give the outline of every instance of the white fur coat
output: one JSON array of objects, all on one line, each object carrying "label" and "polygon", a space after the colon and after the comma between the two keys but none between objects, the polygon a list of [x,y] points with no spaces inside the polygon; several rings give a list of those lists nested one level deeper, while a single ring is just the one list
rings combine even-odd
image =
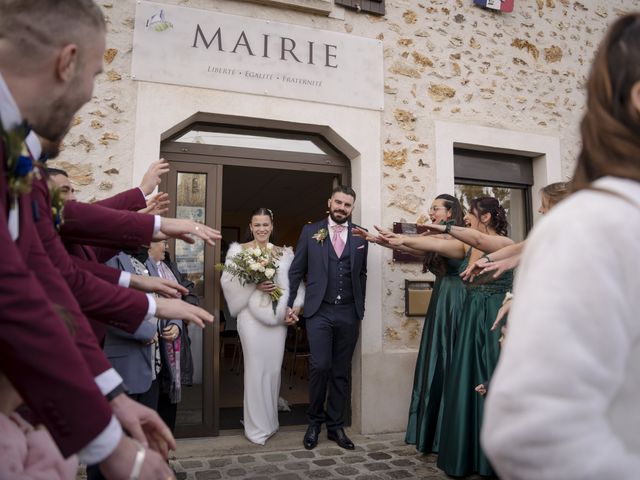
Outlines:
[{"label": "white fur coat", "polygon": [[[273,281],[282,291],[282,295],[278,302],[275,315],[272,306],[271,296],[257,289],[255,284],[242,284],[239,279],[224,271],[221,277],[221,286],[231,315],[236,316],[243,310],[248,308],[253,317],[262,323],[268,325],[283,325],[289,296],[289,284],[288,273],[295,254],[290,247],[285,247],[278,263],[278,268]],[[235,242],[228,248],[226,265],[232,264],[232,258],[242,250],[242,246]],[[304,303],[305,288],[301,283],[293,307],[301,307]]]}]

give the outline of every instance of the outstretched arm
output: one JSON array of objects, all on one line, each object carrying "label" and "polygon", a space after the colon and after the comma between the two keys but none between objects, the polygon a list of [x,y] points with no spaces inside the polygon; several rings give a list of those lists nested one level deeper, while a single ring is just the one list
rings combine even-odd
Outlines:
[{"label": "outstretched arm", "polygon": [[461,259],[465,257],[465,251],[463,243],[455,239],[449,239],[437,238],[426,236],[417,236],[399,235],[383,229],[379,227],[376,227],[380,233],[380,237],[381,241],[395,246],[405,246],[420,252],[423,254],[426,252],[434,252],[448,258]]},{"label": "outstretched arm", "polygon": [[488,235],[471,228],[448,225],[441,225],[432,224],[424,226],[432,233],[448,233],[453,237],[480,251],[487,253],[492,253],[506,246],[513,244],[513,241],[507,237],[499,235]]},{"label": "outstretched arm", "polygon": [[[360,237],[364,239],[368,242],[377,244],[390,249],[406,252],[419,257],[425,254],[423,251],[417,250],[404,245],[399,245],[395,246],[383,241],[377,236],[370,233],[366,230],[360,227],[355,226],[352,230],[353,234]],[[380,231],[380,227],[375,227],[378,228]]]},{"label": "outstretched arm", "polygon": [[495,271],[494,278],[498,278],[505,271],[515,268],[519,263],[521,254],[524,248],[525,240],[518,243],[506,246],[488,255],[484,256],[473,263],[460,275],[465,281],[472,281],[478,274],[490,271]]}]

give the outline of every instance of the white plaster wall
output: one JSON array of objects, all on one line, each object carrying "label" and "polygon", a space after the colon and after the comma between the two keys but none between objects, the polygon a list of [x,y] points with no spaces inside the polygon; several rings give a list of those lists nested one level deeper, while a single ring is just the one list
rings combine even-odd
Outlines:
[{"label": "white plaster wall", "polygon": [[[381,155],[380,139],[381,112],[299,101],[187,87],[140,82],[138,86],[136,117],[133,175],[134,183],[139,181],[151,161],[159,156],[161,134],[196,113],[202,112],[287,121],[314,125],[329,126],[359,152],[360,156],[352,161],[352,183],[359,196],[353,218],[358,224],[371,225],[380,223],[380,201],[381,172],[378,167]],[[380,251],[376,249],[370,249],[368,265],[368,293],[366,303],[366,314],[362,325],[359,351],[364,359],[382,351],[382,307],[380,294],[382,277]],[[354,419],[360,419],[363,425],[369,425],[379,412],[361,399],[369,396],[371,386],[377,383],[377,373],[368,360],[361,361],[362,371],[354,370],[354,376],[365,387],[361,390],[354,385]]]}]

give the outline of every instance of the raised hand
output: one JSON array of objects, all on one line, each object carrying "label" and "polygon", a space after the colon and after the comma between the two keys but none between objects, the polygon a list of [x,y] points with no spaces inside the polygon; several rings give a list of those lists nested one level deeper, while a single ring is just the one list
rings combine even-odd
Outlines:
[{"label": "raised hand", "polygon": [[148,446],[159,453],[164,459],[168,459],[168,450],[175,450],[176,446],[175,440],[170,430],[157,413],[157,412],[129,398],[126,394],[122,393],[114,398],[110,403],[113,412],[116,417],[124,429],[134,438],[144,446]]},{"label": "raised hand", "polygon": [[468,266],[464,271],[460,273],[460,277],[465,281],[472,283],[476,276],[480,275],[490,262],[486,257],[482,257],[476,261]]},{"label": "raised hand", "polygon": [[151,163],[148,169],[145,173],[140,184],[140,188],[145,196],[150,195],[161,182],[161,176],[170,170],[168,162],[163,158]]},{"label": "raised hand", "polygon": [[352,229],[353,236],[354,235],[362,238],[368,242],[375,243],[377,243],[377,236],[373,235],[363,228],[358,226],[354,226]]},{"label": "raised hand", "polygon": [[133,439],[125,435],[123,435],[115,450],[104,460],[100,464],[100,469],[106,478],[111,479],[118,479],[137,478],[141,480],[148,480],[163,479],[172,480],[176,478],[167,462],[158,452],[144,448],[142,459],[141,468],[138,476],[132,476],[138,457],[138,449],[143,447]]},{"label": "raised hand", "polygon": [[205,323],[212,323],[215,317],[205,310],[178,299],[156,298],[156,317],[164,319],[179,319],[185,322],[192,322],[204,329]]},{"label": "raised hand", "polygon": [[169,238],[176,238],[184,241],[188,243],[195,243],[193,236],[200,238],[210,245],[215,245],[215,241],[222,238],[220,232],[205,225],[188,219],[163,218],[161,220],[160,232],[153,237],[153,241],[163,240]]},{"label": "raised hand", "polygon": [[181,298],[182,295],[188,294],[188,289],[173,281],[158,277],[131,274],[130,287],[148,293],[154,293],[171,298]]},{"label": "raised hand", "polygon": [[377,243],[383,246],[390,248],[402,246],[404,241],[404,235],[397,234],[388,229],[383,228],[375,225],[376,230],[378,230],[379,234],[377,238]]},{"label": "raised hand", "polygon": [[147,199],[147,207],[138,211],[140,213],[144,213],[154,215],[161,215],[165,214],[168,210],[168,206],[170,202],[168,193],[160,192],[153,195]]},{"label": "raised hand", "polygon": [[488,263],[484,266],[483,273],[490,272],[494,272],[492,277],[496,279],[502,275],[505,271],[511,270],[517,267],[519,263],[520,259],[520,255],[514,255],[514,256]]}]

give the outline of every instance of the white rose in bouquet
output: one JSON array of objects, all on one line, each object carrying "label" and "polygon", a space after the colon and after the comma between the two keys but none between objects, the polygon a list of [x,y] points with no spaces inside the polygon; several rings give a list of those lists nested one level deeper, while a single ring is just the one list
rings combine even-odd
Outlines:
[{"label": "white rose in bouquet", "polygon": [[265,276],[269,279],[272,279],[275,274],[276,270],[272,268],[266,268],[264,274],[265,272]]},{"label": "white rose in bouquet", "polygon": [[256,262],[254,262],[250,264],[249,267],[252,271],[260,271],[260,268],[262,268],[260,264]]}]

